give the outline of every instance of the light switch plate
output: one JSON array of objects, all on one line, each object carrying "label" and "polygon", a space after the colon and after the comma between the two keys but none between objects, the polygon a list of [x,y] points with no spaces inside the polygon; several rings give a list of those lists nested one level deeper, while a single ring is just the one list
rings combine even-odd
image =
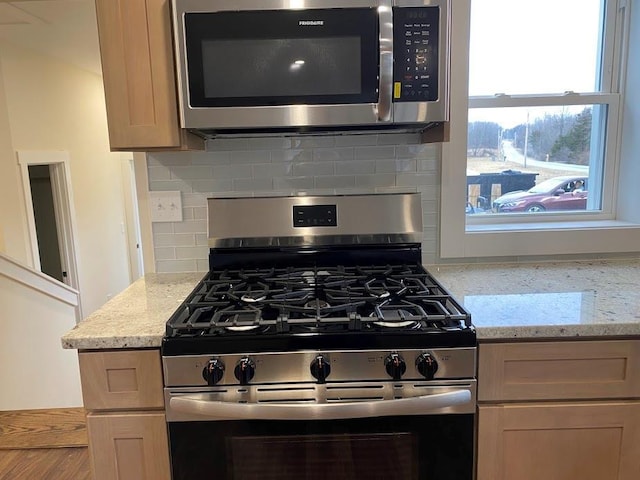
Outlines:
[{"label": "light switch plate", "polygon": [[149,192],[149,203],[151,218],[151,222],[179,222],[183,220],[182,210],[181,193],[180,191],[161,191],[157,192]]}]

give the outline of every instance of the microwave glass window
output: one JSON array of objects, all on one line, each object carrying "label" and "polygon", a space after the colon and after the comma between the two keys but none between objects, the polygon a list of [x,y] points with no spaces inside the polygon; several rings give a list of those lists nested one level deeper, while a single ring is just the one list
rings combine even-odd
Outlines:
[{"label": "microwave glass window", "polygon": [[202,45],[202,60],[205,97],[210,98],[309,96],[326,95],[357,95],[361,93],[361,39],[357,36],[344,37],[308,38],[287,38],[252,40],[203,40]]}]

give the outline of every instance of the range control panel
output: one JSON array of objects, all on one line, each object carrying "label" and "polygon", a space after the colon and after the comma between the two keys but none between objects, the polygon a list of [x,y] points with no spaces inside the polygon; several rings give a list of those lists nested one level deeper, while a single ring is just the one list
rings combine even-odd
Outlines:
[{"label": "range control panel", "polygon": [[394,39],[394,79],[393,102],[407,102],[438,101],[438,61],[440,8],[436,6],[426,6],[424,7],[393,7]]},{"label": "range control panel", "polygon": [[293,208],[293,227],[337,227],[337,205],[309,205],[303,206],[295,205]]}]

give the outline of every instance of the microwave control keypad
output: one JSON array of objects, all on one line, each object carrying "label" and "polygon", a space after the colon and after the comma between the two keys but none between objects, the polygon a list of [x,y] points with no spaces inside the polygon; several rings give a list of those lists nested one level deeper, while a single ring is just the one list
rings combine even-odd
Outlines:
[{"label": "microwave control keypad", "polygon": [[394,102],[407,102],[434,101],[438,100],[438,50],[439,20],[440,12],[438,7],[397,7],[393,9],[394,25]]}]

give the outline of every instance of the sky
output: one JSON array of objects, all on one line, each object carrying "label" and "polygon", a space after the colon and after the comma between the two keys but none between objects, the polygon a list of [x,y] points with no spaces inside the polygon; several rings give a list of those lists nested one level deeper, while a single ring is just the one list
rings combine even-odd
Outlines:
[{"label": "sky", "polygon": [[[595,92],[598,55],[598,46],[602,0],[472,0],[469,95],[560,93],[567,91],[584,92]],[[493,120],[508,128],[526,121],[527,109],[505,109],[501,112],[494,110],[477,109],[470,111],[470,120]],[[529,109],[530,116],[544,114],[543,109]]]}]

